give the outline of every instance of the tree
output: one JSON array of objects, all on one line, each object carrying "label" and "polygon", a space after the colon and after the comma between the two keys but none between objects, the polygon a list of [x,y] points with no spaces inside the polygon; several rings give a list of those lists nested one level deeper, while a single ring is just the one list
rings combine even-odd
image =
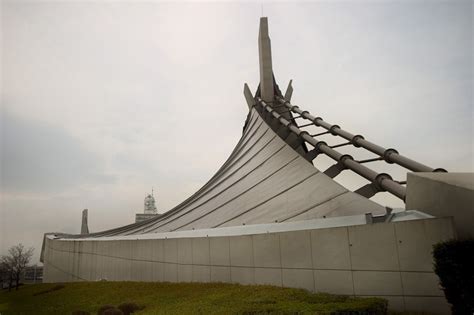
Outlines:
[{"label": "tree", "polygon": [[8,255],[2,256],[0,262],[2,269],[6,270],[9,274],[9,291],[11,290],[14,280],[16,283],[16,290],[18,290],[21,273],[23,272],[30,261],[33,254],[34,249],[32,248],[26,249],[21,243],[11,247],[8,252]]},{"label": "tree", "polygon": [[8,256],[4,256],[0,257],[0,274],[1,288],[2,290],[4,286],[5,285],[3,284],[8,282],[10,287],[11,287],[12,281],[11,274],[12,276],[11,267],[10,269],[11,264],[8,262],[7,257]]},{"label": "tree", "polygon": [[1,269],[6,276],[8,283],[9,287],[9,291],[11,291],[12,286],[13,282],[13,262],[10,256],[2,256],[0,260],[0,263]]}]

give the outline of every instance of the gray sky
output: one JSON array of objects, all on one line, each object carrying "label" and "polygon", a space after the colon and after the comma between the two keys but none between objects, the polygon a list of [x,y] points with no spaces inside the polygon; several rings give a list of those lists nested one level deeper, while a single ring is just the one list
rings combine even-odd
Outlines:
[{"label": "gray sky", "polygon": [[[257,37],[261,3],[222,3],[50,2],[1,1],[1,82],[0,255],[18,241],[36,248],[36,260],[40,251],[42,233],[52,231],[79,233],[82,208],[89,208],[89,227],[93,232],[133,222],[135,213],[142,211],[144,194],[155,188],[159,212],[164,212],[186,198],[206,182],[226,159],[239,139],[248,109],[242,93],[244,81],[255,91],[259,80]],[[396,148],[400,153],[434,167],[443,167],[451,171],[473,171],[473,125],[472,2],[402,1],[358,2],[264,3],[263,12],[269,19],[275,77],[282,90],[294,78],[293,102],[312,113],[383,146]],[[345,174],[338,179],[352,189],[364,182],[356,177]],[[401,205],[395,199],[381,195],[374,199],[390,205]],[[323,159],[315,164],[323,169],[331,163]],[[393,169],[399,180],[406,173]]]}]

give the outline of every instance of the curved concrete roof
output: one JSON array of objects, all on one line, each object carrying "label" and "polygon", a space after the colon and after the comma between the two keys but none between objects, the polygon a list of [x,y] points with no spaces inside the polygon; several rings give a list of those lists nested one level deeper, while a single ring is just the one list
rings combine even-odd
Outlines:
[{"label": "curved concrete roof", "polygon": [[151,220],[81,237],[125,235],[178,231],[279,222],[298,221],[326,217],[344,216],[367,213],[385,213],[384,207],[366,198],[348,190],[316,168],[276,134],[253,107],[249,113],[241,139],[228,159],[212,178],[198,191],[179,205],[160,216]]}]

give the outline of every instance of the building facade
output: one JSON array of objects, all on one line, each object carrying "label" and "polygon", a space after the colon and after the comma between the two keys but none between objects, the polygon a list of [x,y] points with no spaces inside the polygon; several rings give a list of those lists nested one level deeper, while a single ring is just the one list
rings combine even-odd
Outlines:
[{"label": "building facade", "polygon": [[[431,253],[433,244],[457,237],[457,226],[474,226],[473,215],[463,216],[471,222],[457,222],[458,213],[466,213],[474,189],[469,185],[461,189],[458,184],[472,182],[473,175],[448,174],[444,169],[430,167],[401,155],[394,149],[386,149],[311,114],[290,103],[293,90],[291,82],[283,96],[274,78],[267,18],[261,18],[259,40],[260,84],[253,94],[245,83],[244,94],[249,110],[240,140],[227,160],[204,186],[176,207],[160,215],[133,224],[87,235],[45,234],[41,259],[45,264],[44,282],[91,281],[102,279],[121,281],[224,282],[247,284],[270,284],[279,286],[303,288],[311,291],[360,296],[378,296],[388,299],[391,311],[418,311],[449,314],[449,307],[434,272]],[[380,173],[366,166],[373,162],[396,164],[410,171],[409,181],[397,180],[387,173]],[[387,192],[404,201],[409,196],[410,203],[403,209],[390,209],[370,199],[379,192]],[[368,183],[352,192],[334,180],[343,171],[348,171],[365,179]],[[311,162],[321,156],[331,159],[335,163],[323,172]],[[341,151],[341,147],[352,147],[370,153],[372,157],[358,158]],[[145,197],[145,215],[155,215],[154,197]],[[346,142],[330,145],[320,139],[320,135],[331,135]],[[452,204],[429,202],[433,195],[448,197]],[[436,174],[437,181],[442,180],[444,185],[434,185],[431,177],[423,174]],[[410,207],[411,203],[423,207],[423,211]],[[319,128],[317,132],[308,132],[308,127]]]}]

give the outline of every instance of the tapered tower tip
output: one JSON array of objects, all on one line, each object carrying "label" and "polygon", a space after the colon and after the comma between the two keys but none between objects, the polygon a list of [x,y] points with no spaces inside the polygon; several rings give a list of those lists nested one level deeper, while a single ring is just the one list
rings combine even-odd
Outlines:
[{"label": "tapered tower tip", "polygon": [[260,22],[258,42],[259,52],[260,76],[260,92],[262,100],[268,103],[272,103],[274,99],[274,86],[272,64],[271,43],[269,35],[268,26],[268,21],[267,17],[261,17]]}]

